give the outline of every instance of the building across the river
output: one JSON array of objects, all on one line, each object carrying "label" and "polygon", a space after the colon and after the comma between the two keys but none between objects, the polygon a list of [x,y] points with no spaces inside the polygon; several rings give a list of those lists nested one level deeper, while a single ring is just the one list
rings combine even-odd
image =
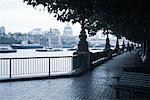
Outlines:
[{"label": "building across the river", "polygon": [[5,35],[5,27],[3,26],[1,27],[0,28],[0,37],[6,36]]},{"label": "building across the river", "polygon": [[64,27],[63,34],[61,37],[62,43],[63,48],[73,48],[75,46],[76,42],[76,40],[75,42],[76,38],[77,37],[73,36],[73,31],[70,25],[69,24],[69,23]]},{"label": "building across the river", "polygon": [[61,37],[60,33],[58,29],[50,29],[50,32],[48,34],[48,38],[49,36],[48,41],[49,47],[54,48],[58,48],[62,47]]}]

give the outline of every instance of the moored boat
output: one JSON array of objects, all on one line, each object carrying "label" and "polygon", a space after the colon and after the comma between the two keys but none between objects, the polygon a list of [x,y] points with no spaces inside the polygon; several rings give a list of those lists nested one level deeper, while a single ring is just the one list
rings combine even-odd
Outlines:
[{"label": "moored boat", "polygon": [[4,48],[0,48],[0,53],[10,53],[17,52],[17,50],[15,49]]},{"label": "moored boat", "polygon": [[48,52],[53,50],[51,49],[36,49],[36,51],[43,52]]},{"label": "moored boat", "polygon": [[24,41],[20,44],[11,44],[10,46],[14,49],[33,49],[38,48],[42,48],[44,47],[39,44],[35,44],[37,43],[33,44],[27,44],[29,43],[25,41],[24,43]]},{"label": "moored boat", "polygon": [[43,48],[43,46],[34,44],[22,45],[17,44],[13,44],[10,46],[14,49],[32,49],[39,48]]},{"label": "moored boat", "polygon": [[52,51],[63,51],[63,49],[61,48],[53,48]]},{"label": "moored boat", "polygon": [[78,49],[76,48],[71,48],[67,49],[67,51],[74,51]]}]

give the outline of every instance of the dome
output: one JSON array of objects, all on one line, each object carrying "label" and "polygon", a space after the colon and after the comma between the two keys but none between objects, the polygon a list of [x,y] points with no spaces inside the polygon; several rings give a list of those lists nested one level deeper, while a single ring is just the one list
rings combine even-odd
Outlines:
[{"label": "dome", "polygon": [[71,25],[70,27],[68,23],[67,26],[64,27],[63,35],[68,36],[72,36],[73,35],[73,31],[71,27]]},{"label": "dome", "polygon": [[67,25],[67,27],[66,25],[64,29],[71,29],[71,26]]}]

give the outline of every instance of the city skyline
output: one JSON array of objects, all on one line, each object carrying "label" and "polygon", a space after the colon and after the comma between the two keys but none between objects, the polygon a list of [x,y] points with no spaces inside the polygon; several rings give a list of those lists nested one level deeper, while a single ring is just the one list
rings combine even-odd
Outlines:
[{"label": "city skyline", "polygon": [[[49,14],[45,9],[45,11],[33,8],[34,7],[30,6],[23,2],[23,0],[0,0],[0,26],[5,26],[5,29],[6,33],[11,32],[18,32],[27,33],[32,30],[36,28],[41,28],[43,30],[49,30],[51,28],[60,30],[61,34],[63,34],[63,30],[64,28],[67,24],[67,22],[63,23],[59,21],[56,20],[56,18],[54,18],[52,14]],[[73,30],[73,35],[79,35],[81,28],[79,23],[72,25],[70,22],[69,24]]]}]

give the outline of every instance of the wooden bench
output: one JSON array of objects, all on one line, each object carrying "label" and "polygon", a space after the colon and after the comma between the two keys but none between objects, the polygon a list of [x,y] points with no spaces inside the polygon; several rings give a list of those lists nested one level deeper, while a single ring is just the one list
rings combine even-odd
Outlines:
[{"label": "wooden bench", "polygon": [[123,71],[130,72],[144,73],[150,74],[150,66],[148,65],[139,64],[139,65],[134,66],[136,65],[133,66],[129,65],[130,67],[123,68]]},{"label": "wooden bench", "polygon": [[117,80],[116,84],[112,85],[111,86],[116,89],[116,97],[119,98],[120,98],[120,95],[121,91],[125,91],[129,93],[129,98],[132,98],[137,96],[139,96],[135,94],[140,94],[138,93],[145,95],[145,96],[141,98],[150,98],[150,74],[139,73],[135,72],[129,72],[123,71],[121,76],[117,78]]}]

